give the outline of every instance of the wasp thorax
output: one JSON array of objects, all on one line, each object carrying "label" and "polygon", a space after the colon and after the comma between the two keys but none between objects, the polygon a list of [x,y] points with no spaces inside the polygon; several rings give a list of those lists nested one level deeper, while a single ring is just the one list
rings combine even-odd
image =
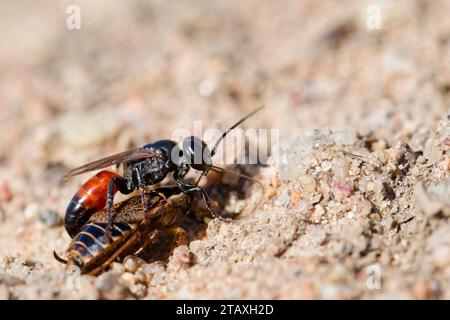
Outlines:
[{"label": "wasp thorax", "polygon": [[191,167],[196,170],[203,171],[207,170],[212,164],[211,157],[211,153],[206,143],[202,140],[194,136],[191,136],[184,139],[183,144],[183,149],[184,157]]}]

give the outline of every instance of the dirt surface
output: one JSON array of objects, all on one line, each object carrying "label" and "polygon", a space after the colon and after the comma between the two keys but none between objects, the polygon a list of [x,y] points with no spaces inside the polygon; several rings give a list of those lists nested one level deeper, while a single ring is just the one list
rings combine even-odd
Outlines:
[{"label": "dirt surface", "polygon": [[[363,298],[450,299],[450,118],[450,1],[287,1],[264,3],[257,1],[147,2],[69,1],[1,2],[0,37],[0,299],[168,299],[246,299],[318,299]],[[202,232],[191,232],[189,245],[176,247],[168,260],[149,264],[132,257],[98,277],[79,276],[76,270],[68,270],[53,258],[52,251],[63,254],[70,241],[61,222],[70,199],[89,175],[82,175],[61,183],[61,178],[67,170],[103,156],[171,136],[176,128],[185,128],[193,133],[194,121],[203,121],[203,127],[222,130],[261,104],[267,107],[242,127],[276,129],[280,137],[272,140],[272,155],[267,166],[239,166],[241,172],[251,175],[265,186],[260,207],[254,208],[262,193],[258,185],[234,179],[232,175],[210,178],[208,192],[223,205],[225,215],[236,215],[231,223],[204,217]],[[82,29],[69,30],[66,25],[68,4],[80,4]],[[380,29],[373,29],[368,21],[379,8]]]}]

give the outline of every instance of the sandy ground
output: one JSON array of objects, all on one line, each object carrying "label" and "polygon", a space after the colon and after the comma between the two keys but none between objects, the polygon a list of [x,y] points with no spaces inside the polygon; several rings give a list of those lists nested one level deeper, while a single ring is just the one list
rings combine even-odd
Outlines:
[{"label": "sandy ground", "polygon": [[[449,185],[450,109],[450,3],[446,1],[284,1],[263,3],[259,1],[203,1],[199,2],[133,1],[112,4],[106,1],[69,1],[1,2],[0,34],[0,299],[40,299],[211,298],[318,299],[363,298],[450,299],[450,189]],[[262,196],[258,185],[226,179],[210,190],[212,198],[223,199],[226,213],[239,213],[231,223],[205,218],[204,232],[191,236],[189,245],[177,247],[168,260],[150,264],[131,258],[96,278],[78,275],[54,260],[52,250],[63,254],[70,240],[61,223],[70,198],[90,175],[78,176],[62,184],[60,179],[67,170],[97,158],[163,138],[170,138],[176,128],[194,129],[194,121],[202,120],[205,128],[224,129],[247,112],[264,103],[266,109],[245,123],[245,128],[277,129],[280,137],[272,141],[273,156],[265,167],[241,166],[241,170],[263,182],[265,191],[259,209],[252,205]],[[75,3],[81,7],[81,30],[66,29],[67,5]],[[380,29],[369,29],[375,9],[380,9]]]}]

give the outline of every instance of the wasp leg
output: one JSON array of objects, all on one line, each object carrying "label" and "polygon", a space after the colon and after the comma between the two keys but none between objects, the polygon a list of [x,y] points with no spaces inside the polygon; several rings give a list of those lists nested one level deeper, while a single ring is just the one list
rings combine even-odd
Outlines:
[{"label": "wasp leg", "polygon": [[148,202],[145,193],[145,185],[142,179],[141,174],[138,168],[134,168],[134,171],[137,182],[139,192],[143,206],[144,212],[144,216],[145,218],[149,218]]},{"label": "wasp leg", "polygon": [[190,169],[190,167],[186,162],[182,162],[179,166],[175,171],[173,175],[173,176],[175,180],[181,182],[181,178],[182,179],[186,176]]},{"label": "wasp leg", "polygon": [[217,218],[223,221],[229,221],[232,219],[225,218],[213,210],[212,206],[211,201],[209,197],[204,189],[200,187],[195,185],[187,184],[180,180],[176,181],[178,185],[184,193],[199,192],[200,192],[205,202],[207,209],[213,217]]},{"label": "wasp leg", "polygon": [[115,176],[110,180],[108,184],[107,195],[107,204],[106,204],[108,215],[107,225],[105,235],[105,237],[108,244],[111,240],[111,234],[112,224],[116,216],[116,212],[114,212],[113,208],[114,196],[116,191],[115,187],[117,187],[119,191],[123,194],[130,194],[133,190],[128,188],[127,184],[125,179],[120,177]]}]

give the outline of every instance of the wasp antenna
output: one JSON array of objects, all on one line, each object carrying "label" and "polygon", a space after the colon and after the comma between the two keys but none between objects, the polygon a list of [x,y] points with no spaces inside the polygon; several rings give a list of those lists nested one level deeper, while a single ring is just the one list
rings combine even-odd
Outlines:
[{"label": "wasp antenna", "polygon": [[[246,120],[261,110],[265,108],[265,106],[263,105],[248,114],[233,125],[226,130],[218,139],[211,150],[211,157],[213,157],[217,151],[218,146],[228,133]],[[197,180],[195,184],[196,185],[198,185],[203,177],[207,175],[209,170],[213,169],[215,168],[217,172],[218,171],[223,170],[222,172],[228,172],[233,174],[237,174],[231,171],[228,171],[222,168],[213,166],[210,166],[207,170],[203,171],[200,176]],[[250,177],[240,174],[241,177],[257,183],[261,186],[261,187],[264,192],[264,188],[262,184],[258,181]]]},{"label": "wasp antenna", "polygon": [[211,151],[211,158],[216,153],[217,149],[217,148],[220,143],[225,137],[228,133],[246,120],[264,108],[266,107],[264,105],[256,109],[241,119],[236,123],[227,129],[215,143]]},{"label": "wasp antenna", "polygon": [[[265,189],[262,183],[259,181],[251,177],[241,173],[239,173],[229,170],[219,167],[213,166],[212,165],[210,169],[217,172],[229,173],[244,179],[246,179],[259,185],[262,191],[262,195],[264,195],[265,191]],[[261,196],[256,207],[257,208],[259,207],[262,202],[262,200],[263,196]]]},{"label": "wasp antenna", "polygon": [[60,257],[56,252],[57,251],[53,251],[53,255],[55,259],[59,262],[64,264],[68,264],[68,261]]}]

